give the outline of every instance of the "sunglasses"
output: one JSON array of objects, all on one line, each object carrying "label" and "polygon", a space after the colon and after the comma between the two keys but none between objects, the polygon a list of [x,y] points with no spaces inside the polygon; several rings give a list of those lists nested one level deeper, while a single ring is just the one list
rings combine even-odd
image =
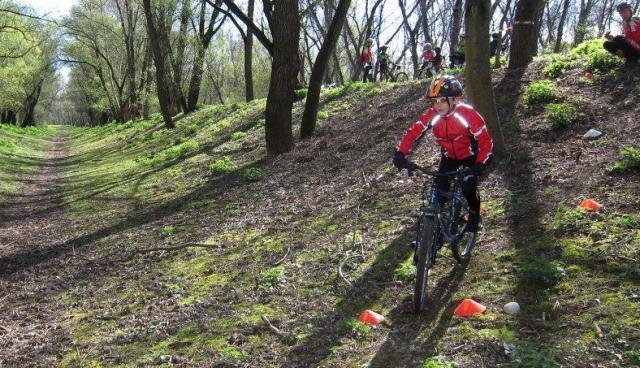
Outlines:
[{"label": "sunglasses", "polygon": [[432,105],[439,104],[443,104],[447,102],[448,102],[447,97],[439,97],[437,98],[429,98],[430,101]]}]

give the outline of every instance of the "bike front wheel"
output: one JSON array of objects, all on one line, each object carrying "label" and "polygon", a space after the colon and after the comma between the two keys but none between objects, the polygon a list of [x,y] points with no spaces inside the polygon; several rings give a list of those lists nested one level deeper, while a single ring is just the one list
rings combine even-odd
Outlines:
[{"label": "bike front wheel", "polygon": [[434,233],[435,227],[434,218],[425,214],[422,214],[419,221],[418,241],[416,244],[416,253],[417,257],[416,264],[416,278],[414,294],[414,311],[417,313],[424,311],[427,301],[428,293],[428,277],[429,269],[433,266],[434,252],[435,254]]},{"label": "bike front wheel", "polygon": [[467,221],[465,217],[467,210],[458,202],[454,204],[451,215],[452,223],[452,233],[456,234],[454,240],[450,245],[453,257],[455,258],[457,262],[461,264],[466,263],[470,260],[473,248],[475,244],[477,233],[471,233],[466,230],[466,225]]},{"label": "bike front wheel", "polygon": [[397,74],[394,79],[395,82],[405,82],[409,80],[409,78],[408,74],[404,72],[401,72]]}]

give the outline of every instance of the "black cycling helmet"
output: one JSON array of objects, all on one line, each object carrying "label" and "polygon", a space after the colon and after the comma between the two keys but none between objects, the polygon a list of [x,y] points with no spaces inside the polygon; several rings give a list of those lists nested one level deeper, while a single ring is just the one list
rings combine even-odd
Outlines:
[{"label": "black cycling helmet", "polygon": [[437,53],[441,52],[441,48],[437,46],[434,48],[435,53],[436,52]]},{"label": "black cycling helmet", "polygon": [[448,75],[444,75],[436,78],[432,81],[428,89],[427,94],[427,98],[450,97],[458,97],[463,95],[463,90],[462,83],[458,79],[453,76]]},{"label": "black cycling helmet", "polygon": [[621,3],[616,6],[616,10],[619,12],[620,12],[625,9],[632,10],[632,8],[630,4],[626,2],[622,2],[624,3]]}]

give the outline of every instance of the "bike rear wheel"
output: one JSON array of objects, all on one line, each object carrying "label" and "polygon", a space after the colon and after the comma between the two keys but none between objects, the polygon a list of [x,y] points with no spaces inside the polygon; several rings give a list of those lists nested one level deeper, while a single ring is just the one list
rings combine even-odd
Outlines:
[{"label": "bike rear wheel", "polygon": [[416,279],[414,293],[414,311],[418,313],[424,310],[427,302],[428,292],[428,273],[433,264],[435,248],[434,239],[434,218],[422,213],[419,222],[418,242],[416,244],[417,261],[416,266]]}]

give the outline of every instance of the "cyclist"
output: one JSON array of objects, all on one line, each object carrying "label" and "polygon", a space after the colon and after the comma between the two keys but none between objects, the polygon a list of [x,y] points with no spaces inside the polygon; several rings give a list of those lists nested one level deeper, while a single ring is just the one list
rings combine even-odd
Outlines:
[{"label": "cyclist", "polygon": [[389,67],[391,62],[390,57],[386,52],[388,49],[388,45],[384,44],[379,49],[378,59],[380,75],[380,81],[383,81],[389,78],[390,74],[389,73]]},{"label": "cyclist", "polygon": [[[480,198],[477,192],[478,178],[492,160],[492,154],[493,142],[482,116],[471,106],[463,102],[463,88],[461,82],[453,76],[445,75],[434,79],[428,89],[426,97],[430,100],[431,106],[419,116],[418,120],[407,130],[396,148],[393,158],[393,164],[400,170],[406,168],[410,176],[415,168],[406,158],[415,142],[422,138],[427,131],[431,129],[437,143],[441,148],[441,158],[437,172],[448,172],[457,170],[461,165],[470,169],[471,175],[466,178],[462,185],[462,191],[467,200],[470,209],[467,221],[467,229],[471,234],[470,241],[474,239],[481,223],[480,213]],[[439,191],[448,191],[450,186],[450,178],[442,176],[434,180]]]},{"label": "cyclist", "polygon": [[439,47],[435,47],[434,49],[435,53],[434,58],[434,68],[437,74],[441,69],[442,67],[443,57],[441,54],[441,48]]},{"label": "cyclist", "polygon": [[624,2],[617,5],[616,9],[623,21],[624,35],[612,36],[608,31],[605,35],[606,40],[604,43],[604,48],[611,53],[626,59],[626,64],[629,65],[635,64],[640,56],[640,18],[633,16],[632,8],[628,3]]},{"label": "cyclist", "polygon": [[366,46],[361,55],[361,63],[363,64],[364,70],[363,78],[363,82],[371,81],[373,79],[369,75],[372,69],[373,56],[372,51],[372,47],[374,40],[370,37],[366,42]]},{"label": "cyclist", "polygon": [[420,69],[423,71],[427,71],[430,66],[434,65],[434,60],[435,56],[434,52],[432,49],[432,44],[430,43],[426,43],[423,51],[422,58],[423,63]]}]

